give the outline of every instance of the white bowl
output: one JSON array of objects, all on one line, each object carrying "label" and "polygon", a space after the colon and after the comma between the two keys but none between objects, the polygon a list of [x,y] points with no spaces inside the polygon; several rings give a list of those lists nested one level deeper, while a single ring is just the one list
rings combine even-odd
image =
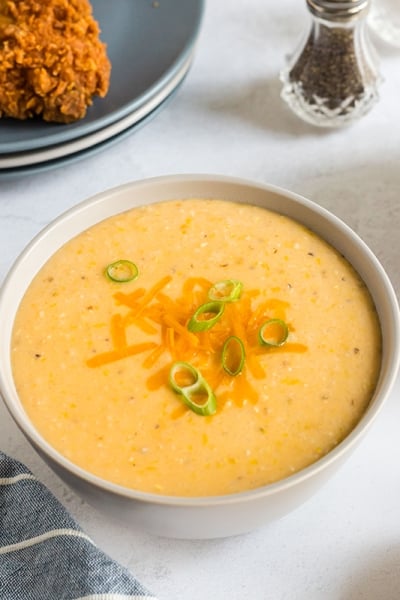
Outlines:
[{"label": "white bowl", "polygon": [[[83,498],[107,515],[121,519],[129,526],[136,527],[158,535],[181,538],[207,538],[227,536],[247,532],[282,516],[297,507],[315,493],[348,457],[356,445],[367,432],[388,397],[395,380],[400,360],[400,335],[399,312],[396,298],[389,280],[378,260],[361,239],[345,224],[320,206],[300,196],[276,187],[233,178],[209,175],[178,175],[133,182],[99,194],[68,211],[43,230],[29,245],[15,263],[4,283],[0,298],[0,390],[10,414],[29,441],[53,470]],[[19,304],[34,275],[59,247],[81,231],[112,215],[142,204],[187,197],[208,197],[255,204],[289,216],[313,230],[343,254],[358,272],[368,287],[376,306],[382,331],[383,349],[381,372],[375,393],[366,412],[354,430],[330,453],[305,469],[279,482],[245,492],[224,496],[202,497],[173,497],[135,491],[103,480],[74,465],[52,448],[41,436],[29,419],[19,399],[13,380],[10,358],[10,343],[14,318]]]}]

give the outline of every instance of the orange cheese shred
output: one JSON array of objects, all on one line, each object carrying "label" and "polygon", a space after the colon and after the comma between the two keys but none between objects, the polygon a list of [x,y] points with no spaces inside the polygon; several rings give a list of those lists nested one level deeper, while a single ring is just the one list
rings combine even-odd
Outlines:
[{"label": "orange cheese shred", "polygon": [[116,348],[122,348],[127,345],[125,324],[122,316],[119,312],[112,315],[110,323],[110,333],[113,345]]},{"label": "orange cheese shred", "polygon": [[153,299],[157,294],[163,288],[172,280],[172,276],[167,275],[159,281],[149,290],[145,293],[140,302],[135,315],[133,315],[137,317],[146,307]]},{"label": "orange cheese shred", "polygon": [[[182,290],[183,296],[187,301],[193,305],[198,305],[198,290],[204,294],[206,294],[211,287],[212,286],[212,282],[204,278],[198,277],[190,277],[184,282]],[[197,288],[197,293],[195,292]]]},{"label": "orange cheese shred", "polygon": [[109,363],[117,361],[149,350],[153,350],[156,344],[152,342],[146,342],[138,344],[127,346],[110,351],[99,354],[96,355],[86,361],[87,366],[92,367],[96,367],[103,366]]},{"label": "orange cheese shred", "polygon": [[246,364],[253,377],[257,379],[263,379],[266,375],[265,369],[262,366],[257,356],[253,352],[246,355]]},{"label": "orange cheese shred", "polygon": [[118,304],[124,305],[131,308],[135,308],[137,305],[137,300],[145,294],[145,288],[139,288],[130,293],[117,292],[113,296],[117,303]]},{"label": "orange cheese shred", "polygon": [[[258,394],[246,374],[257,380],[267,377],[266,358],[269,353],[296,352],[305,352],[308,348],[300,343],[290,341],[279,347],[259,346],[258,331],[267,318],[279,318],[286,321],[286,314],[289,304],[276,298],[271,298],[256,304],[260,290],[245,290],[237,301],[226,303],[223,315],[210,330],[198,332],[189,331],[187,325],[196,308],[208,300],[208,292],[213,283],[202,277],[188,277],[183,284],[181,296],[172,299],[164,290],[173,277],[167,275],[159,280],[148,290],[140,288],[128,293],[118,292],[113,294],[116,305],[125,307],[125,313],[114,313],[110,320],[110,337],[113,349],[90,357],[85,363],[90,367],[99,367],[138,354],[148,352],[141,365],[146,369],[154,369],[166,355],[167,363],[148,376],[146,383],[149,390],[156,390],[168,384],[171,363],[177,360],[187,362],[198,368],[217,396],[219,410],[229,401],[241,407],[245,402],[257,403]],[[245,367],[239,375],[231,376],[222,368],[221,355],[223,345],[228,336],[237,336],[243,343],[245,350]],[[127,328],[135,328],[152,337],[152,341],[135,344],[127,344]],[[187,413],[187,407],[180,406],[172,413],[172,418],[177,418]]]},{"label": "orange cheese shred", "polygon": [[173,330],[177,333],[187,341],[191,343],[192,345],[197,346],[199,342],[198,337],[190,331],[177,320],[172,316],[166,313],[163,317],[163,321],[169,328]]},{"label": "orange cheese shred", "polygon": [[160,346],[155,347],[153,351],[148,354],[146,358],[143,362],[142,364],[144,368],[150,368],[156,364],[156,363],[165,351],[166,350],[164,346],[160,344]]}]

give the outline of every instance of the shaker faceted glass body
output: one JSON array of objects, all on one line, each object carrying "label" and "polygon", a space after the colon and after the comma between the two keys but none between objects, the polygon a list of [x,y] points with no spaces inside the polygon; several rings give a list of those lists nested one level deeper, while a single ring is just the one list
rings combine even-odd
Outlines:
[{"label": "shaker faceted glass body", "polygon": [[[314,125],[325,127],[335,127],[347,124],[367,113],[378,100],[378,89],[381,78],[379,74],[375,52],[369,39],[366,24],[366,10],[361,15],[337,18],[311,15],[310,27],[296,52],[290,57],[281,73],[281,79],[283,83],[282,97],[293,111],[302,119]],[[323,3],[335,6],[335,1]]]}]

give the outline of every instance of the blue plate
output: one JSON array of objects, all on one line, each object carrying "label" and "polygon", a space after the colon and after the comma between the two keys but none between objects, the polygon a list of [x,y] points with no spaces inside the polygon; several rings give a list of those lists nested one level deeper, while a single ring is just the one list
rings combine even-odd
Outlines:
[{"label": "blue plate", "polygon": [[175,88],[168,97],[151,112],[135,124],[112,137],[96,145],[89,148],[61,158],[26,166],[0,170],[0,181],[9,180],[25,176],[38,174],[83,160],[83,159],[94,155],[110,147],[133,133],[145,125],[155,117],[171,100],[179,90],[184,80],[184,78]]},{"label": "blue plate", "polygon": [[11,119],[0,119],[0,155],[27,151],[62,143],[81,137],[105,127],[122,118],[146,102],[163,88],[182,65],[192,51],[198,35],[204,8],[204,0],[113,0],[92,0],[93,11],[102,31],[101,38],[108,46],[108,53],[112,66],[110,88],[105,99],[95,98],[84,119],[68,125],[63,124],[47,123],[38,119],[23,121]]}]

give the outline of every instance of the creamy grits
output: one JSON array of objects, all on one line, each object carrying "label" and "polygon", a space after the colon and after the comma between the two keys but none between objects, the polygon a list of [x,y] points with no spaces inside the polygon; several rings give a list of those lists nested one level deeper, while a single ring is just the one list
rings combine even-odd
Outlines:
[{"label": "creamy grits", "polygon": [[[321,458],[349,434],[365,412],[377,382],[381,357],[380,327],[374,305],[363,282],[346,260],[331,246],[297,222],[262,208],[220,200],[188,199],[148,205],[111,217],[93,226],[62,246],[35,276],[18,309],[12,336],[12,366],[17,389],[28,415],[42,436],[65,457],[93,474],[126,487],[166,495],[198,496],[228,494],[269,484],[293,474]],[[199,369],[215,395],[217,412],[207,416],[196,414],[170,386],[169,369],[176,360],[188,363]],[[243,286],[240,298],[225,303],[225,311],[208,332],[189,331],[187,323],[197,308],[208,300],[208,290],[216,281],[239,280]],[[243,341],[244,363],[240,373],[232,376],[221,367],[221,350],[224,340],[231,335]],[[289,335],[282,346],[261,346],[258,336],[259,327],[270,318],[286,323]],[[126,282],[111,281],[105,274],[106,266],[120,260],[132,261],[138,269],[138,277]]]}]

